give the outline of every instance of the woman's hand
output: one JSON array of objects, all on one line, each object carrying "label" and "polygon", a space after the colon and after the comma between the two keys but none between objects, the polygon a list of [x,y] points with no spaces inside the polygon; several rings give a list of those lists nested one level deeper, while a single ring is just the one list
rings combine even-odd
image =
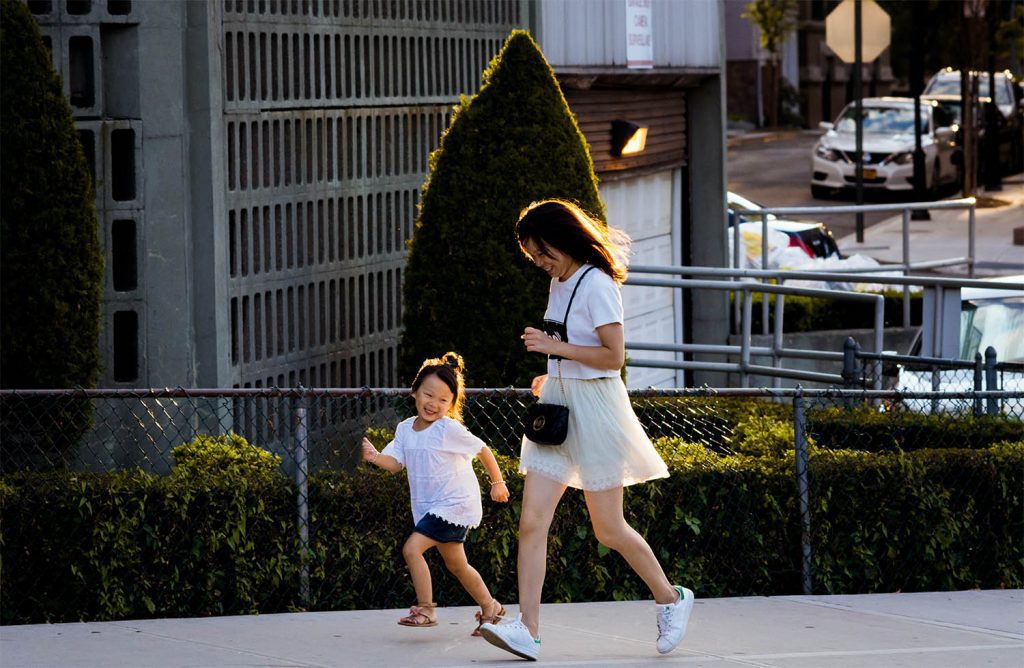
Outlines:
[{"label": "woman's hand", "polygon": [[531,384],[531,391],[533,395],[539,397],[542,389],[548,378],[548,374],[544,374],[538,376],[534,378]]},{"label": "woman's hand", "polygon": [[558,354],[556,350],[559,342],[551,338],[542,330],[531,327],[526,327],[521,337],[528,352],[535,352],[549,355]]},{"label": "woman's hand", "polygon": [[490,496],[493,501],[498,502],[507,502],[509,498],[509,493],[507,485],[503,480],[492,484],[490,488]]},{"label": "woman's hand", "polygon": [[373,444],[365,437],[362,439],[362,459],[372,463],[379,455],[379,453]]}]

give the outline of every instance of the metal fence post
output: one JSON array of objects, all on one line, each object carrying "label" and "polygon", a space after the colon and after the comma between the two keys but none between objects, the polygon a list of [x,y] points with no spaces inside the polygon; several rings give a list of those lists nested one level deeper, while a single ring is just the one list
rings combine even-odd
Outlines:
[{"label": "metal fence post", "polygon": [[[844,389],[856,389],[858,384],[859,370],[857,356],[859,349],[859,345],[853,337],[848,337],[844,343],[843,352],[843,366],[841,374],[844,384]],[[852,398],[844,396],[843,402],[845,409],[851,409],[853,405]]]},{"label": "metal fence post", "polygon": [[798,489],[798,501],[801,523],[801,569],[803,594],[808,595],[812,594],[811,561],[811,534],[809,500],[808,459],[806,433],[806,415],[802,387],[798,385],[793,399],[794,413],[794,437],[796,472]]},{"label": "metal fence post", "polygon": [[309,606],[309,567],[308,563],[309,545],[308,506],[308,445],[307,400],[300,387],[300,396],[295,401],[295,430],[294,457],[296,466],[295,471],[295,479],[297,490],[297,525],[301,554],[300,577],[300,597],[303,605]]},{"label": "metal fence post", "polygon": [[[983,384],[984,370],[981,352],[976,352],[974,358],[974,379],[973,386],[975,393],[980,392],[984,389]],[[976,395],[974,399],[974,416],[981,416],[983,413],[982,399]]]},{"label": "metal fence post", "polygon": [[[985,389],[988,391],[996,391],[999,389],[998,384],[998,379],[996,367],[997,363],[997,354],[993,346],[988,346],[985,351]],[[997,415],[999,411],[998,401],[994,398],[987,399],[987,413],[990,415]]]}]

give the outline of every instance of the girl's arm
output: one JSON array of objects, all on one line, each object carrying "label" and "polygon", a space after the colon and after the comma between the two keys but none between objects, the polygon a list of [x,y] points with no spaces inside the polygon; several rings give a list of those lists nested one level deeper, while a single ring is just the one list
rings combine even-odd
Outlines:
[{"label": "girl's arm", "polygon": [[490,489],[490,496],[492,500],[500,502],[506,502],[509,497],[509,493],[507,485],[504,481],[499,467],[497,461],[489,447],[485,445],[480,451],[478,455],[486,470],[491,482]]},{"label": "girl's arm", "polygon": [[364,437],[362,443],[362,458],[369,463],[392,473],[401,471],[403,467],[401,463],[396,459],[389,455],[382,455],[368,439]]},{"label": "girl's arm", "polygon": [[577,361],[586,366],[597,369],[618,370],[623,366],[625,360],[623,324],[619,323],[608,323],[595,329],[602,346],[582,346],[554,340],[541,330],[530,327],[525,328],[522,338],[528,351],[558,356]]}]

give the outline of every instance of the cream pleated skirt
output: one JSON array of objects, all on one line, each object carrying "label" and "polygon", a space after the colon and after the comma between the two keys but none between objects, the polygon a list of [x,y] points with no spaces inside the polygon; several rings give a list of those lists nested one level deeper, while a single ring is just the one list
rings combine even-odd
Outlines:
[{"label": "cream pleated skirt", "polygon": [[634,412],[621,379],[617,377],[586,380],[563,378],[564,398],[557,377],[551,376],[541,389],[540,402],[568,405],[570,409],[568,435],[563,444],[555,446],[538,445],[523,436],[519,473],[535,473],[574,488],[590,491],[602,491],[669,476],[666,465],[654,448]]}]

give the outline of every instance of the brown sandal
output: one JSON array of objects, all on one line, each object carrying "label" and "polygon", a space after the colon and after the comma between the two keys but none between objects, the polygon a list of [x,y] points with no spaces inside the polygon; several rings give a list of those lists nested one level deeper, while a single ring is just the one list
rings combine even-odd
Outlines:
[{"label": "brown sandal", "polygon": [[414,627],[432,627],[437,625],[436,616],[433,620],[429,614],[436,609],[436,603],[419,603],[411,607],[409,615],[400,619],[397,623],[400,625]]},{"label": "brown sandal", "polygon": [[497,624],[500,619],[506,615],[506,610],[496,599],[492,599],[493,603],[497,604],[498,610],[494,615],[488,616],[483,614],[483,609],[475,614],[475,618],[478,622],[478,626],[474,630],[471,635],[475,637],[481,636],[480,628],[485,623]]}]

